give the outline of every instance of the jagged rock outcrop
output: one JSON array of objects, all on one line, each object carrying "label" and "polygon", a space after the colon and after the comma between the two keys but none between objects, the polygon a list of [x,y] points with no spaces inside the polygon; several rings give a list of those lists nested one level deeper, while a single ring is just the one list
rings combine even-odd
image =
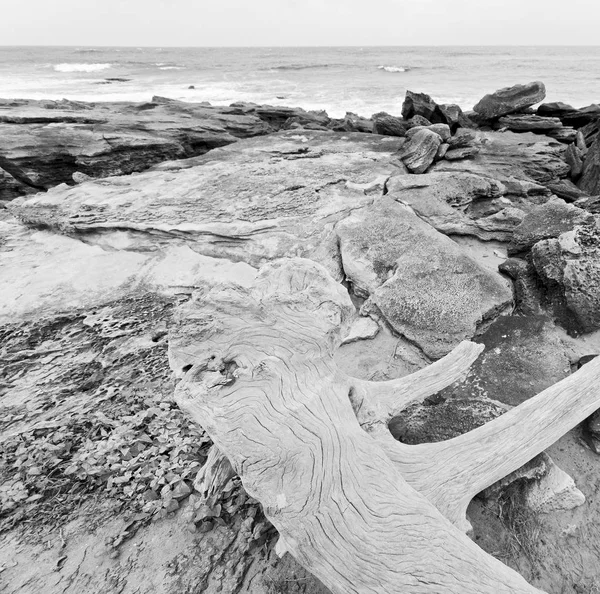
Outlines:
[{"label": "jagged rock outcrop", "polygon": [[[62,183],[73,183],[72,175],[77,171],[95,177],[126,174],[144,170],[161,161],[200,155],[213,148],[230,144],[238,139],[265,134],[272,131],[273,127],[259,116],[257,108],[244,110],[233,107],[216,107],[157,98],[151,102],[136,104],[107,103],[89,104],[65,101],[0,100],[0,156],[16,171],[31,181],[39,189],[47,189]],[[4,183],[0,188],[0,198],[6,199],[11,192]],[[15,175],[5,164],[0,163],[0,167]]]},{"label": "jagged rock outcrop", "polygon": [[510,87],[500,89],[483,97],[473,108],[476,113],[483,117],[491,120],[513,113],[518,112],[543,100],[546,94],[545,87],[542,82],[536,81],[523,85],[517,85]]},{"label": "jagged rock outcrop", "polygon": [[600,225],[597,218],[590,222],[579,226],[555,239],[550,239],[539,242],[532,249],[533,262],[536,270],[546,287],[549,297],[554,300],[555,314],[559,319],[564,318],[564,325],[576,332],[590,332],[600,328]]},{"label": "jagged rock outcrop", "polygon": [[436,117],[438,111],[436,102],[428,95],[424,93],[418,93],[408,90],[407,91],[402,107],[402,115],[404,119],[408,120],[416,116],[424,117],[432,123],[437,123],[441,121],[440,119]]},{"label": "jagged rock outcrop", "polygon": [[553,197],[542,205],[534,207],[523,219],[521,223],[515,228],[509,248],[509,254],[515,254],[526,251],[539,241],[551,238],[555,238],[564,233],[573,229],[578,225],[593,220],[593,216],[584,210]]},{"label": "jagged rock outcrop", "polygon": [[491,132],[469,130],[464,132],[474,136],[470,143],[479,151],[471,159],[464,161],[452,161],[443,160],[433,164],[432,171],[464,171],[494,178],[506,185],[510,192],[518,192],[515,183],[523,187],[523,182],[527,182],[532,190],[534,184],[539,188],[538,193],[549,195],[549,191],[539,185],[554,183],[567,176],[571,168],[563,159],[564,146],[535,134],[506,132],[502,134]]},{"label": "jagged rock outcrop", "polygon": [[591,147],[585,156],[580,179],[578,184],[581,189],[591,195],[600,195],[600,136],[597,135]]}]

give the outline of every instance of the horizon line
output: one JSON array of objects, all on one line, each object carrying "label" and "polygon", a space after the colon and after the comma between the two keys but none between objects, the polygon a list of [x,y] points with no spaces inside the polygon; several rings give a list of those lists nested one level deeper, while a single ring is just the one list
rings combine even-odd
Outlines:
[{"label": "horizon line", "polygon": [[244,49],[253,48],[257,49],[266,48],[272,49],[301,48],[381,48],[392,47],[396,48],[429,47],[500,47],[519,47],[523,48],[564,47],[595,48],[599,48],[600,44],[409,44],[405,45],[379,44],[374,45],[364,44],[349,45],[345,44],[339,45],[224,45],[220,46],[214,45],[173,45],[167,44],[151,45],[135,44],[125,45],[113,44],[109,45],[105,44],[70,44],[66,45],[58,44],[0,44],[0,49],[9,47],[16,48],[46,47],[67,48],[76,48],[80,47],[89,48],[161,48],[184,49]]}]

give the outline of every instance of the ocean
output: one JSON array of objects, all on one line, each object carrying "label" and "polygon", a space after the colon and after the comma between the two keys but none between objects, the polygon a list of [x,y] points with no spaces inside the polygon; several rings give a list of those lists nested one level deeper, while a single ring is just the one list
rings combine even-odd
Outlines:
[{"label": "ocean", "polygon": [[546,84],[548,101],[563,101],[578,107],[600,102],[600,46],[588,47],[343,47],[261,48],[9,47],[0,47],[0,98],[69,99],[88,101],[147,101],[155,94],[187,101],[207,101],[220,106],[240,101],[302,107],[306,109],[325,109],[332,117],[341,117],[348,111],[367,117],[378,111],[399,114],[406,89],[427,93],[440,103],[456,103],[469,110],[484,94],[506,86],[538,80]]}]

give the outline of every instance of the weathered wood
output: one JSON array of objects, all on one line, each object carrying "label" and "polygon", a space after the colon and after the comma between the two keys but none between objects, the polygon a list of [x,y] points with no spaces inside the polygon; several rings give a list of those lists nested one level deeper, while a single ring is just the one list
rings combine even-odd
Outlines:
[{"label": "weathered wood", "polygon": [[[484,552],[453,526],[429,501],[410,486],[378,443],[360,426],[350,404],[352,381],[341,376],[332,358],[354,309],[345,290],[330,278],[323,267],[307,260],[291,259],[264,266],[251,290],[223,286],[197,295],[180,310],[179,323],[170,336],[170,364],[184,376],[175,393],[178,404],[208,431],[217,446],[226,454],[250,494],[262,502],[265,513],[279,531],[283,546],[335,593],[358,592],[466,593],[537,592],[521,576]],[[464,371],[464,362],[476,354],[474,347],[463,346],[457,364],[458,376]],[[390,394],[386,408],[388,417],[399,405]],[[446,380],[429,377],[431,391],[440,388]],[[421,374],[422,383],[432,372]]]},{"label": "weathered wood", "polygon": [[222,491],[231,478],[235,477],[235,472],[226,456],[216,447],[213,445],[210,450],[206,462],[198,473],[194,482],[194,489],[201,495],[204,500],[215,500]]}]

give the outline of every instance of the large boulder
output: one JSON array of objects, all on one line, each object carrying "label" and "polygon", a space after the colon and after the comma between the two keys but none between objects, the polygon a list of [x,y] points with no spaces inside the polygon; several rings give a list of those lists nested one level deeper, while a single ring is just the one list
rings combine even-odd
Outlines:
[{"label": "large boulder", "polygon": [[538,243],[532,249],[533,262],[537,272],[545,285],[548,295],[554,302],[555,314],[567,328],[575,332],[590,332],[600,329],[600,224],[597,218],[559,236],[558,238],[545,240]]},{"label": "large boulder", "polygon": [[505,115],[521,111],[543,100],[546,94],[545,87],[542,82],[536,81],[523,85],[517,85],[501,89],[485,96],[473,107],[474,111],[481,116],[488,119],[495,119]]},{"label": "large boulder", "polygon": [[600,195],[600,136],[596,136],[593,144],[585,156],[583,163],[582,173],[578,183],[579,188],[591,195]]},{"label": "large boulder", "polygon": [[384,195],[371,208],[362,210],[345,219],[337,226],[344,270],[355,291],[368,299],[363,306],[363,313],[386,320],[393,330],[421,348],[430,358],[438,358],[446,354],[462,340],[473,336],[481,324],[494,318],[512,304],[512,291],[506,281],[497,273],[484,269],[462,251],[458,245],[421,220],[409,209]]},{"label": "large boulder", "polygon": [[373,127],[373,133],[377,134],[394,136],[398,136],[400,137],[405,136],[407,131],[410,127],[409,123],[403,119],[391,115],[384,112],[380,112],[372,115]]},{"label": "large boulder", "polygon": [[411,172],[419,174],[425,172],[433,162],[436,156],[439,147],[442,141],[440,135],[426,128],[419,129],[401,149],[399,155],[402,161]]},{"label": "large boulder", "polygon": [[417,115],[425,118],[432,123],[447,123],[443,121],[438,113],[438,107],[436,102],[428,95],[424,93],[416,93],[407,89],[405,99],[402,106],[402,117],[407,120]]}]

